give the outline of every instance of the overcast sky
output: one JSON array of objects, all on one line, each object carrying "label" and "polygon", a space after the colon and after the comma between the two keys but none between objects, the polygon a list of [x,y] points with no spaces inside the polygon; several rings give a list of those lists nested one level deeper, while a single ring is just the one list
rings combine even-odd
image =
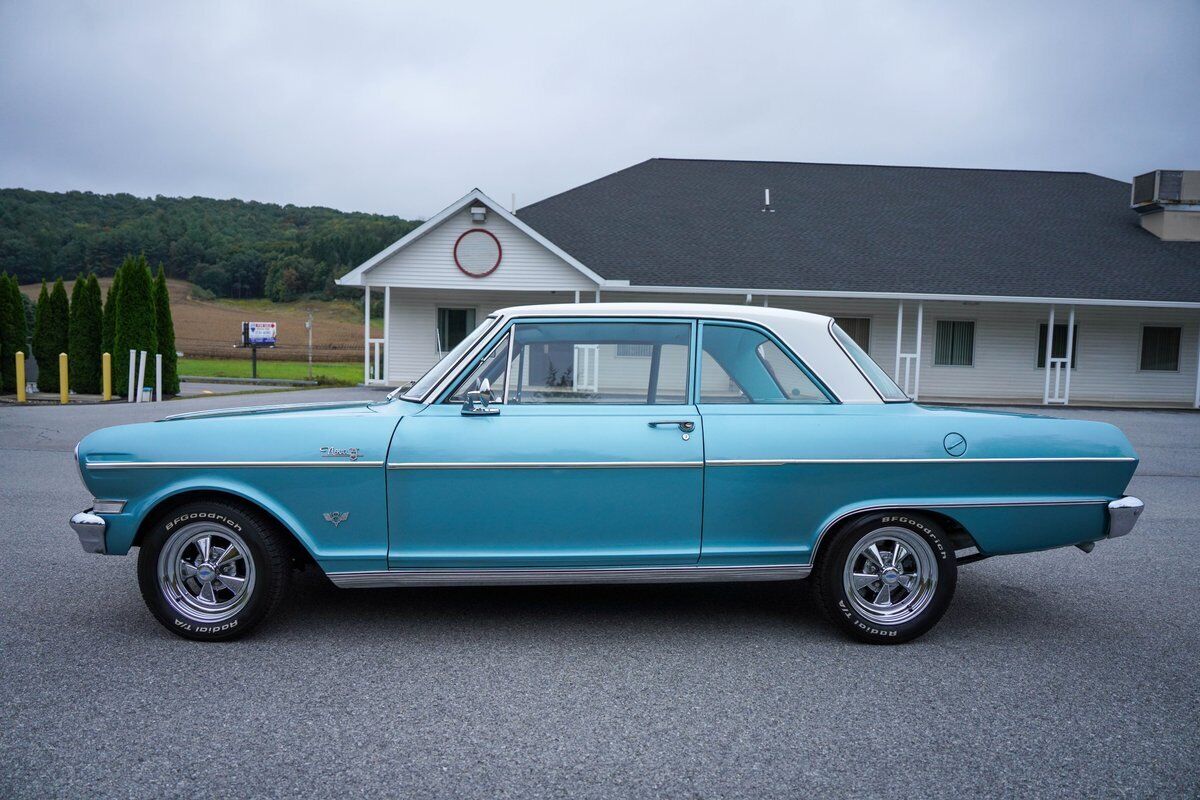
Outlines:
[{"label": "overcast sky", "polygon": [[514,192],[521,206],[653,156],[1091,171],[1124,180],[1152,168],[1200,168],[1200,2],[836,2],[624,3],[180,2],[0,2],[0,186],[241,198],[428,217],[476,185],[506,205]]}]

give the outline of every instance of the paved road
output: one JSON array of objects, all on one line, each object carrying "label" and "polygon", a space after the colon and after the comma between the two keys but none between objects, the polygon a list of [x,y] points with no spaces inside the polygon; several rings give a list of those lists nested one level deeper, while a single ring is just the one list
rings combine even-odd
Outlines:
[{"label": "paved road", "polygon": [[[1124,426],[1145,459],[1131,490],[1149,503],[1136,534],[1084,554],[1074,549],[985,561],[963,569],[953,609],[932,633],[907,647],[881,648],[853,644],[837,635],[788,584],[646,587],[337,590],[318,578],[303,579],[288,605],[252,639],[215,646],[184,642],[151,620],[136,589],[134,559],[84,555],[64,520],[89,501],[70,458],[75,440],[98,426],[155,417],[153,406],[0,408],[0,492],[7,502],[0,530],[0,701],[0,797],[147,796],[714,797],[1196,796],[1200,791],[1200,702],[1196,517],[1200,510],[1200,415],[1186,412],[1060,411]],[[173,401],[169,410],[276,402],[293,394]],[[363,389],[304,392],[304,401],[361,395]]]}]

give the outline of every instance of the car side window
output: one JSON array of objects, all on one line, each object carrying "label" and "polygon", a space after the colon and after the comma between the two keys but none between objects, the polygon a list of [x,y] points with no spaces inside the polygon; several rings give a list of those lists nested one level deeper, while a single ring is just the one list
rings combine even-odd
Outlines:
[{"label": "car side window", "polygon": [[688,381],[692,327],[690,323],[661,322],[587,321],[583,322],[519,322],[514,325],[511,370],[508,376],[506,402],[512,404],[683,404],[688,403]]},{"label": "car side window", "polygon": [[505,382],[506,358],[509,353],[509,341],[511,334],[506,334],[488,353],[471,372],[467,378],[461,382],[446,402],[451,403],[464,403],[468,391],[478,390],[485,378],[489,381],[493,402],[503,402],[502,396]]},{"label": "car side window", "polygon": [[701,368],[699,397],[701,403],[812,404],[828,404],[831,400],[801,366],[772,340],[760,331],[744,327],[706,323],[703,327]]}]

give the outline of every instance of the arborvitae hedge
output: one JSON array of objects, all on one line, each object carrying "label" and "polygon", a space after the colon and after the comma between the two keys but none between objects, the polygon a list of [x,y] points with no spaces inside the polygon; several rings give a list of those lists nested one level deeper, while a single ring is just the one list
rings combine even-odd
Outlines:
[{"label": "arborvitae hedge", "polygon": [[117,359],[114,346],[117,312],[117,299],[119,295],[119,285],[125,265],[132,260],[127,256],[125,261],[117,270],[109,287],[103,309],[102,337],[101,344],[102,352],[109,352],[112,356],[114,373],[118,371],[118,366],[121,362]]},{"label": "arborvitae hedge", "polygon": [[0,305],[4,305],[3,326],[0,330],[0,348],[3,354],[0,364],[0,373],[3,377],[3,383],[8,391],[15,391],[16,380],[15,354],[19,349],[29,355],[30,351],[28,340],[24,302],[15,276],[10,276],[0,286]]},{"label": "arborvitae hedge", "polygon": [[140,351],[147,351],[147,373],[144,384],[149,385],[153,382],[153,356],[157,351],[156,321],[153,294],[153,280],[145,256],[127,259],[122,266],[119,278],[120,286],[116,301],[119,312],[116,319],[114,343],[114,360],[119,366],[114,365],[114,377],[115,391],[123,396],[128,394],[128,359],[130,350],[137,351],[140,362]]},{"label": "arborvitae hedge", "polygon": [[179,384],[175,340],[169,295],[164,268],[160,265],[153,288],[158,352],[162,354],[163,366],[163,394],[175,395],[179,393]]},{"label": "arborvitae hedge", "polygon": [[48,352],[46,342],[47,336],[46,332],[49,322],[49,290],[45,281],[43,280],[38,299],[36,303],[34,328],[32,336],[32,355],[38,366],[38,385],[43,391],[47,391],[46,386],[48,385],[43,378],[43,373],[49,372],[48,363]]},{"label": "arborvitae hedge", "polygon": [[11,343],[6,334],[9,325],[8,320],[11,314],[10,305],[8,301],[8,277],[6,273],[0,272],[0,393],[12,388],[14,384],[14,378],[7,374],[5,367],[8,361],[13,360],[9,352]]},{"label": "arborvitae hedge", "polygon": [[35,337],[39,339],[40,343],[35,343],[35,348],[40,348],[38,355],[39,368],[38,385],[39,390],[45,392],[58,392],[60,388],[59,379],[59,355],[69,351],[69,325],[70,319],[69,304],[63,280],[58,278],[43,305],[41,296],[39,298]]},{"label": "arborvitae hedge", "polygon": [[89,275],[85,280],[82,276],[76,280],[71,300],[70,345],[70,378],[72,386],[78,393],[100,394],[102,381],[101,360],[102,311],[99,285],[95,275]]}]

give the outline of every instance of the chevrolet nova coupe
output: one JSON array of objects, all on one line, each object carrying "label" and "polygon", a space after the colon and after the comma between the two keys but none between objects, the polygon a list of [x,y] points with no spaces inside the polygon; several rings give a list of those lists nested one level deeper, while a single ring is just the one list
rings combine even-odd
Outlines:
[{"label": "chevrolet nova coupe", "polygon": [[315,565],[339,587],[804,580],[831,622],[866,643],[900,643],[925,633],[942,617],[954,593],[959,565],[987,557],[1075,545],[1089,552],[1097,541],[1128,534],[1144,506],[1124,493],[1139,461],[1122,431],[1104,423],[915,405],[831,318],[793,311],[741,306],[612,303],[517,307],[492,314],[416,383],[375,402],[324,403],[209,411],[94,431],[75,450],[82,479],[96,500],[70,522],[87,552],[121,556],[137,546],[140,589],[153,616],[180,637],[223,640],[249,632],[282,600],[294,570]]}]

